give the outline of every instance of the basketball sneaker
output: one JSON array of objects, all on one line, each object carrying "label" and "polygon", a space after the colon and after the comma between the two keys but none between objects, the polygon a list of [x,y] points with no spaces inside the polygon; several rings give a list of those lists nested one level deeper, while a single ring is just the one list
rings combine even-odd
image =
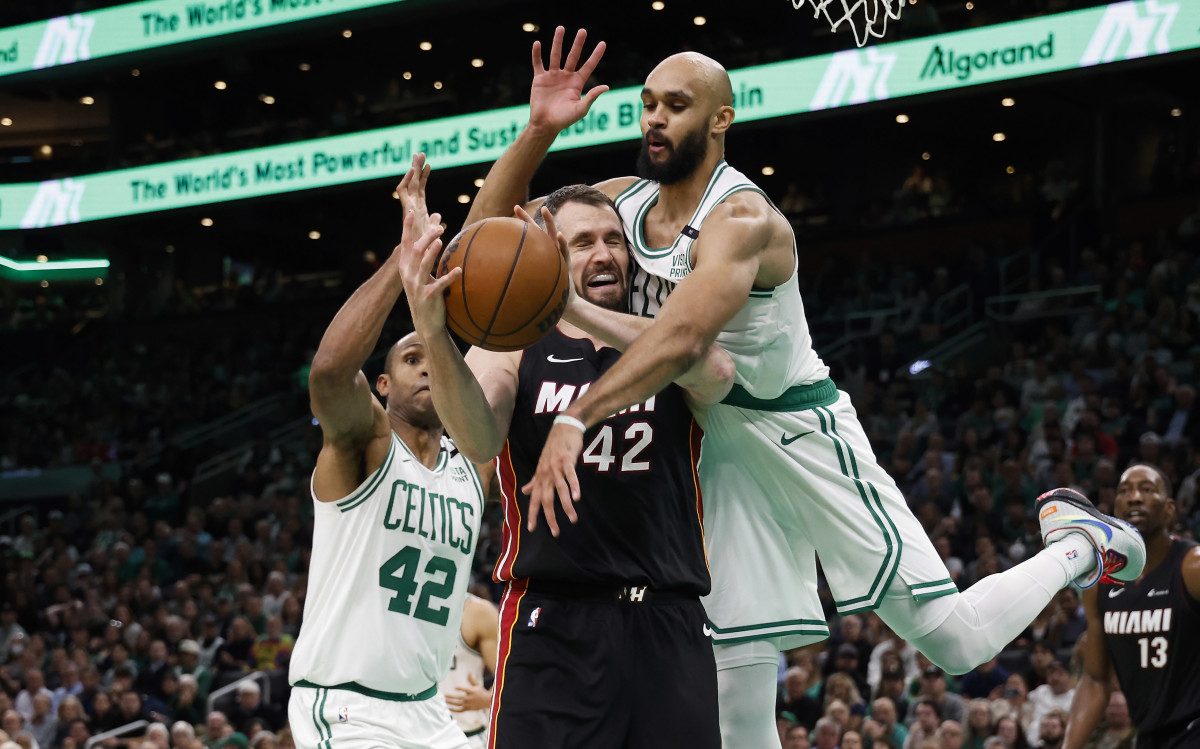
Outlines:
[{"label": "basketball sneaker", "polygon": [[1121,584],[1136,580],[1144,569],[1146,558],[1145,543],[1139,531],[1129,523],[1100,513],[1084,495],[1069,488],[1057,488],[1040,496],[1036,504],[1042,537],[1046,546],[1072,532],[1082,533],[1088,538],[1095,551],[1098,563],[1095,569],[1074,581],[1082,588],[1090,588],[1098,582]]}]

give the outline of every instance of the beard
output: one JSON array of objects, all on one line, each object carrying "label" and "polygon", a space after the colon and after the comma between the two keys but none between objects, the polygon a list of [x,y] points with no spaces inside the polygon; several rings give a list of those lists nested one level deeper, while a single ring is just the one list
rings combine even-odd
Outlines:
[{"label": "beard", "polygon": [[584,300],[596,306],[625,314],[629,312],[629,303],[627,291],[624,284],[618,284],[610,287],[605,287],[602,294],[593,294],[591,289],[585,286],[580,295]]},{"label": "beard", "polygon": [[657,163],[651,159],[648,143],[644,137],[638,154],[636,173],[638,177],[654,181],[664,185],[671,185],[680,182],[693,174],[703,161],[706,154],[706,132],[701,127],[686,134],[678,144],[668,144],[668,154],[664,161]]},{"label": "beard", "polygon": [[[629,313],[628,287],[624,274],[620,271],[619,266],[598,265],[586,269],[577,288],[578,294],[581,298],[589,303],[599,307],[622,313]],[[603,272],[610,273],[618,280],[613,284],[595,288],[588,286],[584,279],[595,276]]]}]

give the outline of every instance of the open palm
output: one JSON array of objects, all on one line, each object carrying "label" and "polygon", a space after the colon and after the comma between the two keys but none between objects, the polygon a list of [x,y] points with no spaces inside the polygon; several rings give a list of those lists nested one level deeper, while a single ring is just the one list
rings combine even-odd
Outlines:
[{"label": "open palm", "polygon": [[534,76],[530,96],[530,122],[538,126],[562,130],[584,117],[595,100],[610,87],[603,85],[594,87],[584,94],[583,89],[602,57],[606,46],[604,42],[599,42],[583,65],[579,66],[586,39],[586,30],[579,29],[565,61],[561,60],[565,29],[559,25],[555,31],[550,52],[549,67],[543,65],[541,41],[534,41],[532,49],[532,57]]}]

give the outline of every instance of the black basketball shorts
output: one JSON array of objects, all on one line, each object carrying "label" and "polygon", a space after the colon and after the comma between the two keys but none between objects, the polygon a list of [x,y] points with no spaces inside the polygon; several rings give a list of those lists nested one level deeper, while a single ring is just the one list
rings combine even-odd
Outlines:
[{"label": "black basketball shorts", "polygon": [[659,749],[676,746],[692,749],[720,749],[715,663],[703,606],[695,595],[665,593],[643,588],[586,588],[521,580],[508,583],[502,602],[497,675],[494,681],[489,749]]}]

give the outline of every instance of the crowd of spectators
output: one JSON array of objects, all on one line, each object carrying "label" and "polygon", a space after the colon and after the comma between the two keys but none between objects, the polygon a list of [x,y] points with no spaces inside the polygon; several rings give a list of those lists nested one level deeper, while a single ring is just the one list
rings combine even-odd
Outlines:
[{"label": "crowd of spectators", "polygon": [[[315,311],[310,324],[271,325],[269,308],[260,322],[205,337],[206,315],[174,343],[104,335],[70,352],[86,377],[64,370],[18,372],[2,397],[5,467],[116,463],[123,467],[119,480],[102,475],[56,510],[22,518],[13,534],[0,538],[0,726],[27,749],[78,749],[89,737],[139,719],[152,722],[137,749],[286,743],[287,654],[300,627],[313,516],[306,481],[319,443],[315,427],[299,443],[284,445],[262,438],[249,445],[226,492],[204,494],[191,490],[189,456],[171,447],[173,430],[231,411],[265,393],[290,389],[302,398],[302,367],[329,314]],[[908,376],[905,350],[920,340],[930,285],[914,278],[926,270],[897,267],[828,285],[807,278],[814,317],[848,287],[894,302],[911,313],[892,320],[868,348],[835,363],[835,381],[852,393],[878,458],[896,480],[961,588],[1021,561],[1040,548],[1033,504],[1039,493],[1057,486],[1074,486],[1110,512],[1119,474],[1133,460],[1154,462],[1176,486],[1181,533],[1195,532],[1200,418],[1191,384],[1200,364],[1200,244],[1190,218],[1172,233],[1076,253],[1047,251],[1036,281],[1043,289],[1099,288],[1077,312],[1030,304],[1021,318],[995,328],[988,352]],[[826,643],[789,653],[781,667],[780,732],[785,747],[853,745],[905,748],[1057,746],[1085,627],[1077,593],[1066,589],[998,659],[957,680],[939,672],[871,615],[838,618],[829,610],[835,635]],[[500,517],[491,507],[477,549],[473,590],[497,598],[488,573],[499,551]],[[1102,746],[1118,746],[1131,732],[1120,695],[1110,704]],[[986,286],[990,260],[981,256],[980,264],[944,270],[954,279]],[[263,675],[209,709],[207,696],[253,671]],[[186,316],[151,325],[188,325]]]},{"label": "crowd of spectators", "polygon": [[214,317],[139,328],[118,323],[72,342],[66,350],[50,352],[47,359],[7,373],[6,386],[0,397],[0,473],[79,465],[116,463],[135,484],[123,485],[118,493],[132,493],[138,503],[153,490],[155,478],[165,473],[174,477],[172,481],[186,480],[195,464],[207,456],[201,451],[185,454],[176,442],[184,430],[209,422],[269,395],[283,394],[292,413],[306,408],[298,372],[321,329],[319,321],[306,326],[296,316],[286,321],[262,317],[216,320],[230,325],[213,326]]},{"label": "crowd of spectators", "polygon": [[[0,609],[0,713],[3,730],[26,749],[81,749],[90,737],[139,721],[150,723],[131,743],[140,748],[254,746],[290,745],[285,718],[287,661],[300,625],[312,506],[297,497],[295,477],[287,476],[259,500],[218,498],[170,521],[153,495],[138,503],[132,492],[123,497],[95,494],[67,515],[53,510],[40,528],[31,517],[22,518],[17,535],[4,539],[4,587]],[[262,680],[243,681],[225,698],[209,705],[212,694],[256,671]]]},{"label": "crowd of spectators", "polygon": [[[19,408],[24,431],[9,433],[5,455],[26,455],[30,443],[53,446],[45,457],[54,464],[115,460],[125,466],[121,479],[98,478],[60,510],[22,518],[13,535],[0,538],[3,610],[0,625],[0,713],[3,729],[28,749],[78,748],[89,737],[137,719],[153,725],[131,742],[142,748],[286,744],[286,658],[301,623],[313,514],[305,482],[318,446],[315,427],[301,444],[285,446],[261,438],[246,449],[229,492],[202,496],[190,490],[185,455],[157,464],[140,440],[108,439],[112,427],[92,415],[118,413],[121,427],[162,424],[156,439],[165,444],[181,412],[199,418],[234,409],[248,397],[300,381],[298,370],[318,332],[295,325],[293,338],[274,328],[208,350],[200,337],[189,346],[79,350],[89,376],[21,377],[5,406]],[[1032,506],[1038,493],[1057,486],[1075,486],[1111,512],[1116,482],[1130,461],[1153,461],[1177,486],[1181,533],[1193,534],[1200,463],[1194,448],[1200,427],[1191,380],[1200,359],[1194,320],[1200,309],[1200,262],[1186,226],[1174,236],[1049,261],[1042,272],[1048,285],[1100,287],[1084,311],[998,326],[990,355],[907,377],[900,349],[920,333],[888,328],[871,351],[836,366],[838,385],[852,392],[879,460],[894,476],[961,588],[1021,561],[1040,548]],[[959,679],[947,677],[884,628],[875,616],[831,618],[834,635],[828,642],[788,654],[781,670],[780,729],[784,747],[853,745],[905,748],[1053,746],[1079,665],[1076,649],[1085,628],[1077,592],[1066,589],[998,659]],[[488,572],[499,551],[499,515],[490,509],[477,553],[473,590],[495,599]],[[1113,696],[1103,747],[1130,733],[1121,696]],[[206,697],[251,672],[262,672],[261,686],[244,685],[210,710]],[[919,294],[920,287],[901,274],[890,288],[900,296]],[[249,390],[236,399],[238,377]],[[55,418],[56,397],[68,404]]]},{"label": "crowd of spectators", "polygon": [[[47,501],[0,540],[0,731],[24,749],[83,749],[89,738],[138,720],[147,727],[105,742],[143,749],[269,749],[292,744],[286,721],[288,655],[301,624],[312,532],[312,508],[306,485],[320,441],[316,426],[292,443],[256,438],[221,487],[197,489],[191,477],[213,446],[182,449],[177,438],[186,428],[230,414],[269,394],[289,395],[288,415],[305,414],[305,365],[333,311],[262,276],[249,283],[230,281],[199,295],[182,283],[153,283],[126,294],[115,279],[77,299],[39,291],[0,296],[6,334],[58,331],[91,321],[101,329],[0,369],[0,474],[92,464],[97,472],[84,490]],[[993,320],[986,348],[915,371],[914,356],[948,335],[934,303],[961,283],[974,290],[970,320],[987,320],[982,300],[1003,291],[996,263],[1007,248],[979,239],[950,263],[937,259],[829,262],[801,275],[807,310],[819,345],[835,341],[848,314],[892,308],[878,330],[831,359],[836,383],[851,394],[878,459],[898,483],[961,589],[1025,559],[1040,548],[1033,502],[1045,489],[1072,485],[1111,513],[1117,479],[1130,461],[1152,461],[1176,486],[1181,534],[1196,535],[1200,415],[1192,382],[1200,368],[1200,217],[1198,211],[1178,226],[1135,242],[1100,234],[1090,246],[1057,241],[1041,246],[1026,291],[1097,290],[1073,296],[1027,299],[1007,323]],[[837,617],[830,605],[831,640],[787,654],[780,665],[779,726],[783,748],[1008,749],[1059,745],[1085,625],[1078,595],[1068,588],[997,659],[958,679],[945,675],[870,615]],[[946,175],[914,170],[879,214],[878,228],[915,224],[962,210]],[[1046,168],[1031,202],[1049,227],[1068,220],[1078,186],[1067,172]],[[473,592],[497,600],[489,572],[500,550],[500,516],[494,505],[487,510],[474,565]],[[1132,732],[1123,695],[1114,693],[1094,747],[1128,747]],[[825,198],[794,186],[780,196],[779,206],[799,223],[821,212]],[[236,682],[238,686],[209,706],[212,694]]]},{"label": "crowd of spectators", "polygon": [[[886,629],[874,615],[865,624],[858,615],[843,616],[829,646],[814,654],[811,649],[788,653],[789,666],[782,672],[777,714],[780,737],[784,749],[887,747],[898,749],[1008,749],[1015,747],[1060,747],[1074,690],[1073,670],[1078,666],[1060,658],[1044,641],[1033,641],[1026,656],[994,659],[960,678],[952,678]],[[1131,747],[1134,735],[1124,694],[1116,690],[1089,747]],[[1079,604],[1077,598],[1061,602],[1063,611]]]}]

